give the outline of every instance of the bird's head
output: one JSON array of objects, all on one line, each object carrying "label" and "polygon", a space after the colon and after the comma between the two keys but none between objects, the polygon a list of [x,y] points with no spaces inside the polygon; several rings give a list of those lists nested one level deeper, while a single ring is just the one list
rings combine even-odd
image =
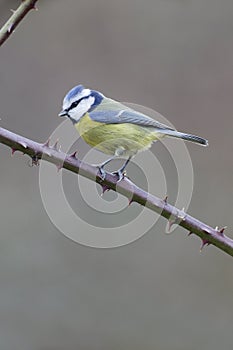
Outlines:
[{"label": "bird's head", "polygon": [[66,117],[70,118],[73,123],[77,123],[83,115],[91,111],[99,105],[102,101],[104,97],[102,94],[97,91],[86,88],[81,85],[78,85],[71,89],[64,98],[63,103],[62,110],[59,114],[60,117],[66,116]]}]

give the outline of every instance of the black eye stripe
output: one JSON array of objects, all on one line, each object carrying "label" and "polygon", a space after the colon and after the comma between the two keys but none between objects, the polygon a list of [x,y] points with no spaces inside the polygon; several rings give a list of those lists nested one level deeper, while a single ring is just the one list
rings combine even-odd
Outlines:
[{"label": "black eye stripe", "polygon": [[69,111],[74,108],[80,103],[83,98],[82,98],[78,100],[73,102],[67,110],[68,111]]},{"label": "black eye stripe", "polygon": [[83,100],[87,99],[92,95],[87,96],[83,97],[78,100],[73,102],[70,107],[66,109],[68,112],[72,109],[76,107],[77,107],[78,104]]}]

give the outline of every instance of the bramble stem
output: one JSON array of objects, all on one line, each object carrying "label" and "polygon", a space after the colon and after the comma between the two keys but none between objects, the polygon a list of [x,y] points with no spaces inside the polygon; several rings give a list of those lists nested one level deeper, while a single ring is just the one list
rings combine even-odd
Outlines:
[{"label": "bramble stem", "polygon": [[189,215],[182,210],[180,210],[167,203],[167,199],[162,199],[150,194],[138,187],[127,178],[117,183],[118,177],[108,173],[104,181],[101,178],[97,168],[82,161],[76,158],[76,154],[68,155],[62,152],[55,147],[50,146],[48,142],[41,144],[11,132],[0,127],[0,143],[10,147],[13,152],[20,151],[28,155],[36,162],[41,158],[56,165],[58,169],[63,168],[78,174],[98,183],[105,189],[110,189],[116,191],[129,199],[129,203],[136,202],[159,214],[168,220],[169,220],[170,226],[173,224],[177,224],[200,237],[202,241],[202,246],[212,244],[233,257],[233,240],[223,234],[224,229],[215,229]]},{"label": "bramble stem", "polygon": [[[169,222],[169,226],[177,224],[189,231],[189,234],[193,233],[200,237],[202,241],[202,246],[212,244],[233,257],[233,240],[224,235],[224,229],[213,228],[200,221],[167,203],[167,197],[163,200],[156,197],[139,188],[127,178],[117,183],[118,177],[107,173],[104,182],[98,174],[98,169],[86,163],[82,162],[76,158],[76,151],[73,155],[68,155],[58,150],[56,144],[52,147],[49,146],[49,142],[42,144],[33,141],[2,128],[0,128],[0,143],[10,147],[13,153],[16,151],[20,151],[30,156],[33,162],[37,164],[39,159],[54,163],[59,169],[64,168],[68,170],[81,175],[100,184],[104,190],[111,189],[120,193],[128,198],[130,203],[134,201],[165,217]],[[22,0],[20,5],[17,10],[13,11],[13,14],[0,31],[0,47],[12,33],[16,27],[31,9],[35,9],[36,0]]]},{"label": "bramble stem", "polygon": [[17,26],[22,20],[30,10],[35,9],[35,5],[37,1],[38,0],[23,0],[19,6],[13,13],[11,17],[9,19],[0,30],[0,46],[2,45],[13,32]]}]

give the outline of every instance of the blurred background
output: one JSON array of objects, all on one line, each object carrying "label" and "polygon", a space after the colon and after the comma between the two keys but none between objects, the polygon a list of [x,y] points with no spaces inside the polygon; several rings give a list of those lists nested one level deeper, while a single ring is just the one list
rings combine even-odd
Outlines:
[{"label": "blurred background", "polygon": [[[30,12],[1,50],[0,67],[1,93],[1,126],[40,142],[45,141],[61,121],[57,116],[63,95],[78,82],[98,90],[118,100],[141,104],[157,110],[178,128],[208,138],[210,147],[206,149],[188,144],[194,171],[194,186],[192,200],[187,212],[212,226],[228,226],[226,233],[232,236],[233,218],[232,154],[233,106],[233,20],[233,2],[229,0],[127,0],[44,1],[37,2],[39,11]],[[186,237],[188,233],[178,227],[171,236],[164,235],[166,222],[161,218],[149,232],[134,243],[116,249],[93,249],[75,243],[65,237],[54,227],[44,209],[40,195],[37,167],[29,167],[27,157],[17,153],[12,158],[8,148],[0,144],[0,220],[0,348],[7,350],[114,349],[178,350],[211,349],[233,349],[233,281],[232,258],[211,245],[199,253],[200,241],[196,236]],[[1,26],[10,17],[10,9],[18,7],[19,1],[0,1]],[[80,155],[87,146],[80,143]],[[173,178],[169,176],[169,187],[173,187]],[[80,205],[78,194],[73,206]],[[78,178],[69,174],[73,182]],[[127,218],[127,208],[122,215]]]}]

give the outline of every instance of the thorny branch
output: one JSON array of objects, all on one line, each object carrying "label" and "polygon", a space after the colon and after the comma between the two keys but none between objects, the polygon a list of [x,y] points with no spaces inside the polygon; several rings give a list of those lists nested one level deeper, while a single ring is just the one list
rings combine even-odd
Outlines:
[{"label": "thorny branch", "polygon": [[13,14],[1,29],[0,32],[0,46],[6,41],[8,37],[12,34],[16,27],[22,20],[30,10],[35,9],[36,9],[35,5],[37,1],[38,0],[23,0],[17,9],[18,10],[12,10]]},{"label": "thorny branch", "polygon": [[[51,147],[48,141],[43,144],[38,143],[2,128],[0,128],[0,143],[4,144],[12,148],[12,155],[16,151],[20,151],[30,156],[32,160],[32,164],[38,164],[40,158],[44,160],[55,164],[59,170],[63,168],[83,176],[100,184],[103,188],[103,192],[110,189],[118,192],[125,196],[129,199],[129,204],[136,202],[160,214],[164,217],[169,220],[169,228],[174,224],[177,224],[189,231],[189,235],[193,233],[200,237],[202,241],[201,249],[206,245],[212,244],[233,257],[233,240],[224,235],[224,229],[213,228],[205,224],[184,212],[184,210],[180,210],[167,203],[167,197],[163,200],[156,197],[144,191],[138,187],[128,179],[124,178],[120,183],[116,183],[117,177],[108,173],[104,181],[98,176],[98,170],[94,167],[77,159],[76,152],[70,155],[65,154],[58,149],[57,143]],[[20,6],[15,10],[10,18],[0,30],[0,47],[12,33],[16,27],[31,9],[36,9],[35,5],[38,0],[22,0]]]},{"label": "thorny branch", "polygon": [[39,160],[42,159],[56,165],[59,171],[62,168],[81,175],[100,184],[104,191],[109,190],[113,190],[123,195],[129,199],[129,204],[136,202],[146,207],[155,212],[160,214],[169,221],[169,226],[175,224],[179,225],[189,231],[189,235],[193,233],[200,237],[202,241],[202,247],[210,244],[214,245],[233,257],[233,240],[228,237],[224,234],[224,229],[213,228],[182,211],[167,203],[167,198],[160,199],[139,188],[126,177],[121,182],[117,183],[118,176],[107,174],[106,179],[102,181],[97,168],[79,160],[76,156],[76,152],[70,155],[65,154],[58,149],[57,143],[53,146],[49,146],[49,141],[43,144],[31,140],[2,128],[0,128],[0,143],[10,147],[13,154],[16,150],[28,155],[32,158],[33,163],[38,164]]}]

